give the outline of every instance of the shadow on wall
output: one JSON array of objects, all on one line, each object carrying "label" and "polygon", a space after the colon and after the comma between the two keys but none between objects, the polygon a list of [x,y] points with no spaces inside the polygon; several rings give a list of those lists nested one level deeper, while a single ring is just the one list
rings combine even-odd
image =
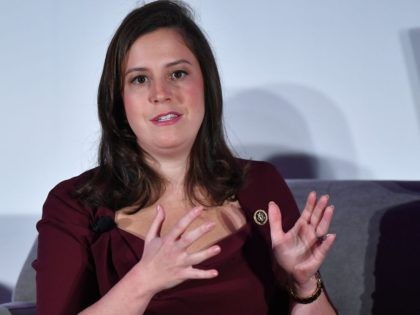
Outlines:
[{"label": "shadow on wall", "polygon": [[277,168],[285,178],[292,179],[341,179],[344,177],[338,176],[338,172],[349,175],[344,178],[349,179],[354,178],[358,173],[358,168],[355,164],[342,160],[335,159],[331,157],[327,158],[306,154],[278,154],[280,155],[271,156],[266,160],[276,166]]},{"label": "shadow on wall", "polygon": [[[360,172],[367,172],[358,165],[354,164],[355,158],[354,148],[345,117],[329,98],[316,90],[301,86],[288,84],[289,85],[269,86],[265,89],[256,89],[241,90],[226,98],[225,117],[228,136],[237,154],[242,157],[269,161],[275,165],[286,178],[303,178],[346,179],[357,178]],[[345,160],[335,157],[336,156],[345,156]],[[331,156],[326,156],[324,152],[330,152]]]},{"label": "shadow on wall", "polygon": [[[375,315],[392,314],[416,315],[420,314],[420,305],[418,301],[418,284],[420,280],[419,268],[420,264],[420,242],[414,241],[420,239],[420,201],[414,201],[377,214],[369,223],[369,241],[365,263],[365,291],[362,297],[362,309],[361,314],[371,314]],[[375,237],[379,228],[379,238]],[[369,303],[372,298],[373,306]]]},{"label": "shadow on wall", "polygon": [[414,29],[405,30],[401,31],[400,36],[403,51],[405,58],[407,70],[411,86],[412,93],[416,107],[417,117],[419,130],[420,128],[420,28],[412,28]]}]

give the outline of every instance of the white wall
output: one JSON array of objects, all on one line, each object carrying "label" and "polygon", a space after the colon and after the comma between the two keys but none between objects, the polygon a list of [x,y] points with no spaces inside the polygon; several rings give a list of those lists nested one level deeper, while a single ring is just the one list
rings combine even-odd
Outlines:
[{"label": "white wall", "polygon": [[[197,20],[207,32],[216,53],[225,89],[227,129],[233,146],[243,156],[274,161],[288,175],[344,179],[420,179],[420,139],[420,2],[413,0],[340,1],[322,0],[246,1],[242,0],[218,1],[190,0],[190,4],[196,9]],[[97,86],[106,48],[113,32],[125,14],[139,2],[126,0],[24,1],[2,1],[0,5],[0,133],[2,137],[0,162],[0,253],[10,244],[9,239],[20,239],[21,253],[6,263],[2,253],[0,261],[0,284],[14,285],[19,266],[36,233],[35,229],[27,230],[24,239],[11,235],[7,242],[3,237],[11,231],[5,227],[22,222],[34,222],[40,217],[42,202],[53,185],[94,165],[98,132],[95,103]],[[296,170],[287,167],[295,158],[304,163]]]}]

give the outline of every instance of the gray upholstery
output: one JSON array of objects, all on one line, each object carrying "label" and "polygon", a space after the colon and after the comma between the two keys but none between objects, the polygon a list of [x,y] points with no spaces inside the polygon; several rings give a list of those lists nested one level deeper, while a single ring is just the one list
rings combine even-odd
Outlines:
[{"label": "gray upholstery", "polygon": [[0,306],[0,315],[31,315],[35,314],[36,289],[35,282],[35,272],[31,265],[36,256],[37,242],[35,241],[25,261],[20,273],[15,287],[12,294],[12,301],[8,303],[2,304]]},{"label": "gray upholstery", "polygon": [[420,182],[362,181],[330,181],[308,180],[291,180],[287,182],[302,210],[306,196],[312,189],[321,194],[328,193],[331,197],[331,203],[335,205],[335,214],[330,231],[337,234],[336,242],[321,270],[329,295],[341,314],[420,314],[420,304],[416,299],[418,293],[420,257]]},{"label": "gray upholstery", "polygon": [[12,296],[12,301],[22,301],[35,302],[36,298],[36,288],[34,278],[35,280],[35,272],[31,265],[36,256],[36,250],[37,242],[35,242],[31,249],[19,275],[17,282],[19,284],[25,284],[23,285],[17,285],[14,290]]},{"label": "gray upholstery", "polygon": [[[349,315],[362,314],[420,314],[420,303],[416,299],[418,294],[420,255],[420,182],[372,181],[331,181],[309,180],[288,180],[289,185],[301,209],[302,209],[307,195],[311,190],[315,190],[320,194],[328,193],[331,197],[331,201],[336,207],[335,214],[330,231],[337,234],[336,242],[321,270],[329,295],[341,314]],[[26,261],[13,294],[13,301],[5,307],[0,305],[0,315],[9,315],[7,308],[11,310],[11,314],[35,314],[32,302],[35,300],[35,275],[30,265],[36,255],[34,246]]]},{"label": "gray upholstery", "polygon": [[0,305],[0,315],[11,315],[11,314],[7,307],[5,306]]}]

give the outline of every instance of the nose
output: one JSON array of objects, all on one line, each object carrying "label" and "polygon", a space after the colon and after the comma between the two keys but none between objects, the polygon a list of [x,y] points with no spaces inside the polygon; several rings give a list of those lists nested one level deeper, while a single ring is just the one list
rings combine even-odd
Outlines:
[{"label": "nose", "polygon": [[150,101],[155,104],[160,103],[167,102],[171,100],[171,90],[170,83],[165,80],[157,80],[153,82],[152,83],[150,89]]}]

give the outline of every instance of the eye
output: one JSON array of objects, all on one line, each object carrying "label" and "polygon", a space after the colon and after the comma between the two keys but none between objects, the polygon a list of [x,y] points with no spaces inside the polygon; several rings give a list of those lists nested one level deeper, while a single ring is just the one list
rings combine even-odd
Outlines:
[{"label": "eye", "polygon": [[131,80],[131,83],[141,85],[146,83],[148,79],[145,75],[141,75],[137,76]]},{"label": "eye", "polygon": [[187,74],[187,72],[183,70],[176,70],[178,71],[174,71],[171,75],[171,79],[173,80],[177,80],[182,78],[186,76]]}]

